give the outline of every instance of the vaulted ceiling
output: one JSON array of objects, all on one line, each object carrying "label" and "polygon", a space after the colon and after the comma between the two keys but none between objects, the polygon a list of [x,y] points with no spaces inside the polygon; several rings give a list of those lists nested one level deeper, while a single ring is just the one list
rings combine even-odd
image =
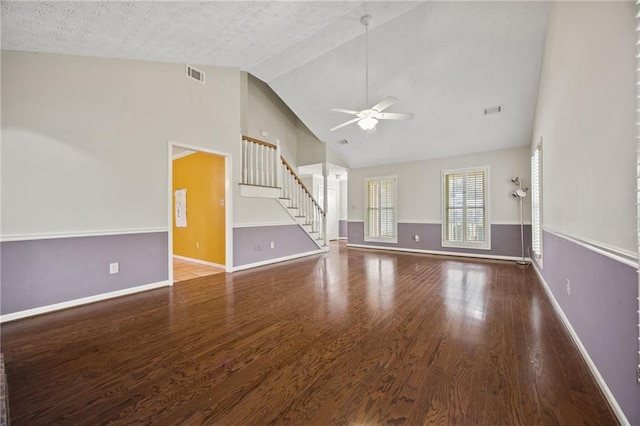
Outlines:
[{"label": "vaulted ceiling", "polygon": [[[162,2],[22,2],[2,1],[2,48],[6,49],[237,67],[253,74],[269,84],[319,139],[330,144],[351,167],[356,167],[455,155],[529,145],[532,131],[549,6],[547,2],[402,2],[300,1]],[[372,104],[391,94],[399,99],[387,112],[414,112],[416,117],[410,121],[381,121],[374,134],[368,135],[354,124],[333,132],[327,130],[351,117],[345,114],[330,112],[331,108],[360,109],[365,108],[365,44],[360,17],[366,13],[374,17],[369,32],[369,99]],[[484,116],[483,108],[502,104],[503,113]]]}]

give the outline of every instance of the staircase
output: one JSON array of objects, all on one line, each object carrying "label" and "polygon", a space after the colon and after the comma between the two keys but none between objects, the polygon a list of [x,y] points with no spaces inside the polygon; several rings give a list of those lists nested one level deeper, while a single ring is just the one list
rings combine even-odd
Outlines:
[{"label": "staircase", "polygon": [[241,195],[274,198],[279,202],[316,244],[320,248],[327,246],[326,233],[325,212],[314,198],[312,194],[286,160],[282,157],[279,144],[273,144],[246,136],[242,136],[242,172]]}]

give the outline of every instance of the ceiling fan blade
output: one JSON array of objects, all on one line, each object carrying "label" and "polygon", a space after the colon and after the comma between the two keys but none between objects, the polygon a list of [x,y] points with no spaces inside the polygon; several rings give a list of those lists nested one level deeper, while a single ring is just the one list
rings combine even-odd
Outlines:
[{"label": "ceiling fan blade", "polygon": [[378,112],[381,112],[398,101],[398,99],[392,96],[385,97],[382,101],[370,108],[370,109],[374,110]]},{"label": "ceiling fan blade", "polygon": [[378,119],[400,120],[408,120],[413,119],[415,115],[412,113],[383,113],[379,114]]},{"label": "ceiling fan blade", "polygon": [[335,109],[331,109],[331,111],[345,113],[349,114],[358,115],[360,111],[350,110],[346,109],[334,108]]},{"label": "ceiling fan blade", "polygon": [[357,117],[353,119],[349,121],[348,121],[330,129],[330,131],[333,131],[348,125],[356,122],[360,120],[361,118],[359,117]]}]

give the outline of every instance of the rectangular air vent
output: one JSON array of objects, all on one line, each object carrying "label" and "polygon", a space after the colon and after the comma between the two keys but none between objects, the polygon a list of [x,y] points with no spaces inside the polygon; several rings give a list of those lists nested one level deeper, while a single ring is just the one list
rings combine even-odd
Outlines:
[{"label": "rectangular air vent", "polygon": [[483,112],[485,116],[486,115],[491,114],[498,113],[502,112],[503,108],[502,104],[497,106],[495,106],[484,108]]},{"label": "rectangular air vent", "polygon": [[187,76],[203,84],[205,83],[205,73],[201,71],[196,69],[189,65],[187,65],[186,68]]},{"label": "rectangular air vent", "polygon": [[345,139],[338,141],[339,144],[344,145],[348,144],[348,141]]}]

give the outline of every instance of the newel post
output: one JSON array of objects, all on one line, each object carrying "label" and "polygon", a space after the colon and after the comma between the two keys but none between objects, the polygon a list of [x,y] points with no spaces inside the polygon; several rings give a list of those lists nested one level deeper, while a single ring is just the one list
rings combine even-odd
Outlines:
[{"label": "newel post", "polygon": [[279,139],[276,139],[275,160],[274,164],[275,166],[276,178],[275,187],[282,187],[282,165],[280,160],[281,156],[281,150],[280,143]]}]

